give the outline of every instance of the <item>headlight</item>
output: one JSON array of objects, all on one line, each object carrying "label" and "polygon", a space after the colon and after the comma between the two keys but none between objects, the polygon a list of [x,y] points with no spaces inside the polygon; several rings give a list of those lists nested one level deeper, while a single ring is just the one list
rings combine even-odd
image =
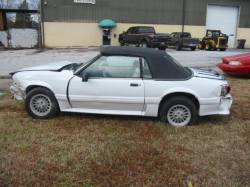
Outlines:
[{"label": "headlight", "polygon": [[225,97],[226,95],[230,93],[231,89],[232,88],[228,85],[222,85],[221,88],[221,96]]},{"label": "headlight", "polygon": [[241,62],[239,61],[231,61],[230,60],[229,65],[233,65],[236,66],[241,65]]}]

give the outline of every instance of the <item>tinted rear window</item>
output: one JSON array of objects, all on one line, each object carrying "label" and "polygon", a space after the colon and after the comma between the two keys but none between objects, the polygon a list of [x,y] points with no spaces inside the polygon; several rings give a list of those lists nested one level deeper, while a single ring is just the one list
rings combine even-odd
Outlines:
[{"label": "tinted rear window", "polygon": [[191,38],[191,34],[189,33],[183,33],[182,32],[181,37],[186,38]]},{"label": "tinted rear window", "polygon": [[146,28],[141,28],[137,29],[139,30],[139,33],[155,33],[155,32],[154,28],[149,28],[151,27],[148,28],[144,27]]}]

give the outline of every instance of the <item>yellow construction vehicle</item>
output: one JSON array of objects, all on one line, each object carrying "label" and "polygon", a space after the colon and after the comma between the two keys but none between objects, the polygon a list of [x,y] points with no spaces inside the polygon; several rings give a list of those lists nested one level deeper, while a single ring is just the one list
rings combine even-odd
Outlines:
[{"label": "yellow construction vehicle", "polygon": [[228,47],[228,36],[225,34],[221,33],[221,31],[219,30],[207,30],[206,35],[202,40],[199,45],[199,49],[204,50],[216,50],[225,51]]}]

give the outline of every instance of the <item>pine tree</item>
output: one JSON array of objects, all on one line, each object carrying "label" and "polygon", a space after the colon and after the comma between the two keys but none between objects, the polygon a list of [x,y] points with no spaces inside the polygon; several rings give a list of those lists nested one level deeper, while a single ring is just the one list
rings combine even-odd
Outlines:
[{"label": "pine tree", "polygon": [[[20,28],[30,28],[32,26],[32,22],[31,15],[28,13],[23,13],[20,12],[16,13],[16,19],[15,26],[13,27]],[[23,0],[22,4],[19,7],[19,9],[26,10],[30,9],[28,8],[28,4],[26,0]]]}]

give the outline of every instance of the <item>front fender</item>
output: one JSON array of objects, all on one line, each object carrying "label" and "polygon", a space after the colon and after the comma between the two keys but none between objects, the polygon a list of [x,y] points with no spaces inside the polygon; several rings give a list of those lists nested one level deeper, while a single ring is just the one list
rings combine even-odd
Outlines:
[{"label": "front fender", "polygon": [[55,95],[55,91],[53,87],[47,83],[43,81],[25,81],[22,83],[22,87],[24,90],[26,94],[27,88],[29,88],[30,86],[34,87],[32,86],[44,87],[48,89],[54,93]]}]

